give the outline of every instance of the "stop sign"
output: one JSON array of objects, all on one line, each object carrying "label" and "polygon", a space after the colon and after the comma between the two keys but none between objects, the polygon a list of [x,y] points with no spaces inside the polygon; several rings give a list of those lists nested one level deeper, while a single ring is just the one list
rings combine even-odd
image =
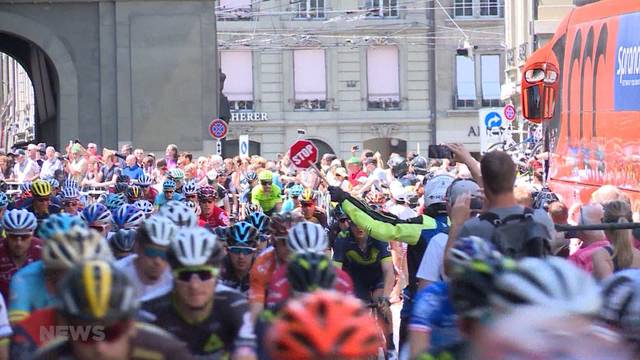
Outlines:
[{"label": "stop sign", "polygon": [[290,148],[290,158],[294,165],[299,168],[308,168],[317,162],[318,158],[318,150],[316,146],[311,141],[307,140],[297,140]]}]

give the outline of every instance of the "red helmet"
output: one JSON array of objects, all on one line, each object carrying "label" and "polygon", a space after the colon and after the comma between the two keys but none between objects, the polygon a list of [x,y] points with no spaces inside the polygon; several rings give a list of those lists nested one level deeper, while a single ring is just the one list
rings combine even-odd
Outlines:
[{"label": "red helmet", "polygon": [[212,186],[208,185],[204,185],[198,189],[197,196],[198,194],[198,199],[199,201],[212,200],[216,199],[217,194],[215,188]]},{"label": "red helmet", "polygon": [[331,291],[317,291],[306,296],[299,300],[290,301],[276,320],[268,333],[266,343],[272,358],[285,360],[292,359],[300,360],[311,359],[359,358],[377,355],[379,349],[383,344],[376,321],[371,317],[358,299]]},{"label": "red helmet", "polygon": [[288,231],[297,223],[303,220],[302,215],[295,215],[289,212],[282,214],[276,214],[272,216],[269,225],[269,231],[272,235],[279,236],[284,235],[288,235]]}]

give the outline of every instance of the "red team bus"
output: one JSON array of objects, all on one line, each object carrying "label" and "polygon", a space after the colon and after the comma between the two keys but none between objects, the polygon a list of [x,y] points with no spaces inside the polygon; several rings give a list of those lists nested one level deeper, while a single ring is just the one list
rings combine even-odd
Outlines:
[{"label": "red team bus", "polygon": [[592,192],[604,184],[618,185],[632,199],[634,211],[640,210],[640,0],[603,0],[575,8],[564,18],[550,42],[530,56],[524,66],[522,84],[522,113],[525,118],[535,123],[542,123],[545,131],[545,145],[550,154],[548,177],[550,187],[569,205],[579,202],[588,202]]}]

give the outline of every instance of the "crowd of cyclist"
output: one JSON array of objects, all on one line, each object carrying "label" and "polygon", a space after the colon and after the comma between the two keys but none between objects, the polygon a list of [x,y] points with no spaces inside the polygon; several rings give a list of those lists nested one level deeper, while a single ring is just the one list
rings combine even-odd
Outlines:
[{"label": "crowd of cyclist", "polygon": [[[549,189],[517,178],[515,165],[508,155],[495,150],[477,162],[463,146],[450,144],[455,160],[427,160],[418,154],[392,154],[385,163],[379,153],[366,150],[344,161],[329,153],[322,157],[319,171],[294,169],[286,154],[273,162],[258,157],[225,159],[215,156],[194,159],[171,144],[162,160],[126,145],[119,154],[108,150],[99,157],[93,143],[86,148],[71,143],[64,158],[47,148],[45,158],[16,150],[16,167],[5,179],[19,181],[19,189],[12,188],[12,182],[0,182],[0,212],[3,238],[0,247],[0,358],[21,359],[331,359],[632,359],[640,358],[640,269],[640,258],[631,230],[556,232],[553,224],[570,223],[570,211]],[[595,193],[591,203],[576,207],[577,224],[633,222],[629,200],[615,188],[606,187]],[[401,307],[400,324],[393,324],[392,305]]]}]

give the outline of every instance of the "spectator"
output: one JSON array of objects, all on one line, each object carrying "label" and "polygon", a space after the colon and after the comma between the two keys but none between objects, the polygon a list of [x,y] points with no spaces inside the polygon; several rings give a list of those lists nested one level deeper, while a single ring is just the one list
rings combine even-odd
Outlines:
[{"label": "spectator", "polygon": [[87,170],[83,179],[80,184],[82,187],[89,186],[95,186],[100,176],[100,164],[95,156],[90,156],[88,159]]},{"label": "spectator", "polygon": [[152,175],[154,173],[155,169],[155,161],[153,157],[149,155],[145,156],[142,163],[143,171],[146,174]]},{"label": "spectator", "polygon": [[[366,181],[359,190],[359,194],[362,194],[369,190],[383,191],[383,186],[388,185],[389,181],[387,178],[387,174],[385,170],[378,166],[383,161],[379,161],[375,158],[368,158],[364,160],[365,169],[368,177]],[[379,159],[381,155],[379,153],[375,153],[376,157]]]},{"label": "spectator", "polygon": [[183,169],[188,165],[192,163],[193,157],[193,155],[191,153],[187,152],[183,152],[179,155],[178,160],[178,167],[182,168]]},{"label": "spectator", "polygon": [[40,173],[40,178],[49,178],[54,176],[55,171],[63,168],[63,165],[59,158],[56,155],[55,148],[48,146],[45,151],[45,160],[43,161]]},{"label": "spectator", "polygon": [[12,179],[19,182],[32,181],[39,177],[40,169],[38,165],[34,161],[27,157],[23,149],[19,149],[15,151],[16,158],[16,162],[13,169]]},{"label": "spectator", "polygon": [[4,155],[0,155],[0,179],[7,179],[11,178],[12,174],[12,167],[10,164],[10,160],[8,156]]},{"label": "spectator", "polygon": [[360,183],[366,181],[367,175],[366,173],[362,171],[361,164],[360,160],[356,157],[352,157],[347,161],[348,179],[352,187],[355,187],[362,184]]},{"label": "spectator", "polygon": [[88,143],[87,146],[86,151],[87,149],[87,156],[94,156],[98,159],[100,159],[100,155],[98,154],[97,145],[94,143]]},{"label": "spectator", "polygon": [[530,208],[533,206],[533,202],[532,189],[525,185],[521,185],[514,188],[514,194],[517,204],[518,204],[524,207]]},{"label": "spectator", "polygon": [[37,163],[39,167],[42,167],[42,162],[43,162],[40,156],[40,154],[38,150],[38,146],[34,144],[28,144],[27,149],[28,155],[31,160]]},{"label": "spectator", "polygon": [[175,168],[178,164],[178,149],[176,145],[174,144],[169,144],[166,149],[165,153],[165,157],[164,159],[166,163],[167,169],[171,169]]},{"label": "spectator", "polygon": [[141,167],[138,165],[136,156],[132,154],[133,155],[128,155],[125,161],[126,166],[123,170],[123,175],[129,176],[129,178],[133,180],[137,180],[139,177],[143,175],[143,171]]},{"label": "spectator", "polygon": [[[582,231],[578,231],[577,236],[582,242],[580,248],[568,258],[579,267],[588,272],[592,272],[593,269],[592,256],[595,251],[610,244],[606,237],[604,231],[600,230],[594,230],[586,231]],[[578,225],[588,225],[601,224],[604,214],[602,206],[596,202],[580,206]]]},{"label": "spectator", "polygon": [[[555,225],[564,225],[568,224],[569,213],[566,205],[559,201],[554,201],[548,205],[548,212],[552,220]],[[552,253],[559,257],[568,258],[570,251],[570,238],[572,233],[559,232],[556,234],[555,241],[551,245]]]},{"label": "spectator", "polygon": [[117,177],[123,172],[119,165],[119,160],[115,153],[111,152],[106,155],[105,159],[105,163],[100,169],[100,174],[98,179],[96,182],[96,186],[110,186],[115,184]]},{"label": "spectator", "polygon": [[133,154],[136,158],[136,160],[137,164],[141,167],[143,167],[143,161],[145,156],[144,151],[142,148],[136,148],[133,153]]},{"label": "spectator", "polygon": [[70,177],[74,178],[79,184],[84,177],[87,167],[87,161],[84,156],[85,152],[80,144],[73,144],[70,149],[68,154],[69,160],[67,164],[67,171]]}]

